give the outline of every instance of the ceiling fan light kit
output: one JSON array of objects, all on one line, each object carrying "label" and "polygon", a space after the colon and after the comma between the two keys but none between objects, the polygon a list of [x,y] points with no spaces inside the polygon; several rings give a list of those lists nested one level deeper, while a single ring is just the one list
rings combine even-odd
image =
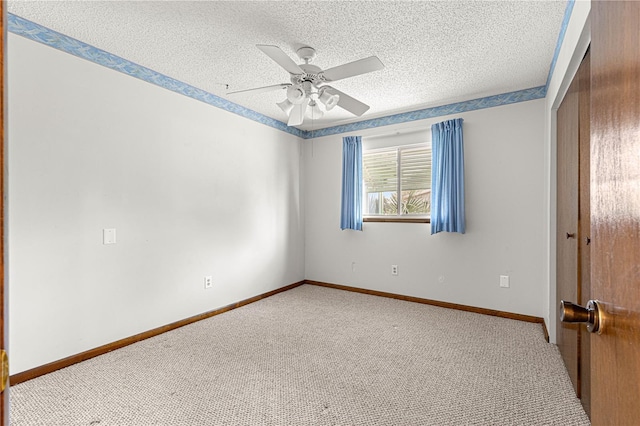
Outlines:
[{"label": "ceiling fan light kit", "polygon": [[307,116],[312,119],[321,118],[324,114],[324,113],[320,106],[315,100],[312,100],[309,104],[310,108],[311,107],[308,111]]},{"label": "ceiling fan light kit", "polygon": [[327,92],[326,87],[321,87],[318,92],[318,98],[325,106],[326,111],[330,111],[332,109],[338,104],[340,97],[336,94],[331,94]]},{"label": "ceiling fan light kit", "polygon": [[[246,92],[263,92],[286,88],[286,100],[276,103],[289,117],[288,126],[302,125],[305,116],[315,119],[323,116],[325,111],[331,111],[336,105],[359,117],[368,110],[369,106],[342,92],[324,83],[331,82],[363,74],[384,68],[383,64],[377,57],[373,56],[348,63],[325,70],[309,63],[316,55],[315,49],[307,46],[299,48],[296,52],[304,64],[297,64],[277,46],[267,45],[257,45],[258,48],[289,73],[291,83],[284,83],[252,89],[243,90],[227,93],[232,94]],[[324,112],[320,105],[324,106]]]},{"label": "ceiling fan light kit", "polygon": [[297,105],[301,104],[307,95],[306,94],[302,87],[298,85],[294,86],[292,85],[287,88],[287,100],[293,104]]},{"label": "ceiling fan light kit", "polygon": [[292,102],[291,102],[287,99],[286,99],[283,101],[276,104],[282,109],[285,114],[289,115],[294,106]]}]

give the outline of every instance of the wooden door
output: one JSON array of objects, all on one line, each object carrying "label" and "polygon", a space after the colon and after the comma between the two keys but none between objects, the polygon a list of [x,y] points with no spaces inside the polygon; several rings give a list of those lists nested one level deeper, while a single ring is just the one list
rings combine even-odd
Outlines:
[{"label": "wooden door", "polygon": [[[557,117],[557,229],[556,234],[557,256],[556,278],[557,286],[557,300],[573,301],[578,299],[578,248],[577,241],[578,233],[579,195],[579,83],[578,78],[574,78],[558,110]],[[580,394],[578,367],[579,346],[578,335],[579,325],[563,323],[558,320],[556,326],[556,341],[573,385],[577,395]]]},{"label": "wooden door", "polygon": [[[5,255],[5,248],[4,244],[5,240],[4,215],[5,208],[4,203],[5,198],[4,179],[6,169],[4,155],[6,148],[6,142],[5,138],[6,134],[5,113],[6,104],[5,93],[5,82],[6,66],[5,59],[6,37],[6,26],[5,28],[6,16],[5,1],[1,1],[0,4],[0,115],[0,139],[1,143],[0,152],[0,350],[2,354],[6,354],[6,336],[5,331],[6,325],[4,320],[7,303],[4,290],[5,282],[5,267],[4,263]],[[9,406],[8,389],[9,385],[8,376],[8,366],[2,356],[0,370],[0,380],[6,384],[6,388],[0,395],[0,426],[9,425]]]},{"label": "wooden door", "polygon": [[623,2],[593,1],[591,12],[592,33],[591,50],[591,145],[591,224],[592,239],[591,248],[591,297],[600,300],[605,308],[605,316],[601,335],[591,335],[591,418],[594,425],[636,425],[640,423],[640,49],[640,2],[634,1]]},{"label": "wooden door", "polygon": [[[578,301],[584,307],[591,298],[590,283],[591,271],[590,250],[591,246],[590,215],[590,79],[590,51],[588,51],[583,60],[576,76],[579,86],[579,203],[578,232],[579,238],[577,242],[578,250]],[[586,413],[590,416],[590,389],[591,385],[590,374],[590,333],[581,327],[578,332],[579,349],[578,358],[578,379],[580,391],[579,396]]]}]

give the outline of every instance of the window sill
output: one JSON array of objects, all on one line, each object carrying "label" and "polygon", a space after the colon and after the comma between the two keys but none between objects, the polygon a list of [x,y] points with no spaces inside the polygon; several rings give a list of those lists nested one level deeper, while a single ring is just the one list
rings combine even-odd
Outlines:
[{"label": "window sill", "polygon": [[364,217],[362,222],[383,222],[404,223],[430,223],[430,218],[418,217],[397,217],[389,216],[387,217]]}]

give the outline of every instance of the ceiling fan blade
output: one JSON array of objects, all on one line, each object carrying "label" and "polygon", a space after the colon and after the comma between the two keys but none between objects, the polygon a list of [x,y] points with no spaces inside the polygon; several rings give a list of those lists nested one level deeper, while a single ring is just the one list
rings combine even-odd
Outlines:
[{"label": "ceiling fan blade", "polygon": [[301,125],[303,122],[306,110],[309,103],[309,98],[305,98],[303,102],[299,105],[295,105],[290,113],[288,122],[288,126],[292,126]]},{"label": "ceiling fan blade", "polygon": [[257,47],[283,68],[291,74],[304,74],[304,71],[287,55],[282,51],[279,47],[271,45],[256,45]]},{"label": "ceiling fan blade", "polygon": [[370,56],[372,57],[365,58],[328,69],[323,72],[326,81],[335,81],[383,69],[385,65],[375,56]]},{"label": "ceiling fan blade", "polygon": [[228,92],[227,95],[249,92],[259,93],[277,90],[280,89],[285,89],[292,85],[290,84],[292,83],[282,83],[280,84],[262,87],[257,88],[247,89],[236,91]]},{"label": "ceiling fan blade", "polygon": [[363,115],[371,107],[346,94],[330,86],[324,86],[330,94],[335,94],[339,95],[339,100],[336,106],[338,106],[355,115],[359,117]]}]

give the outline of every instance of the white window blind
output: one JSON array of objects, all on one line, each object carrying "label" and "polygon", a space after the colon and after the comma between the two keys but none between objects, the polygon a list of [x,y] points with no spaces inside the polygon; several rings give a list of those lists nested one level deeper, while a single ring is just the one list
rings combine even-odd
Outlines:
[{"label": "white window blind", "polygon": [[397,190],[397,153],[394,149],[393,151],[387,151],[367,153],[363,154],[363,168],[365,185],[370,192],[385,192]]},{"label": "white window blind", "polygon": [[365,215],[428,215],[430,210],[431,160],[431,150],[429,144],[421,144],[374,150],[363,153],[363,175],[365,191]]},{"label": "white window blind", "polygon": [[431,183],[431,150],[424,147],[418,148],[400,149],[401,177],[401,191],[408,191],[413,190],[417,191],[430,189]]}]

